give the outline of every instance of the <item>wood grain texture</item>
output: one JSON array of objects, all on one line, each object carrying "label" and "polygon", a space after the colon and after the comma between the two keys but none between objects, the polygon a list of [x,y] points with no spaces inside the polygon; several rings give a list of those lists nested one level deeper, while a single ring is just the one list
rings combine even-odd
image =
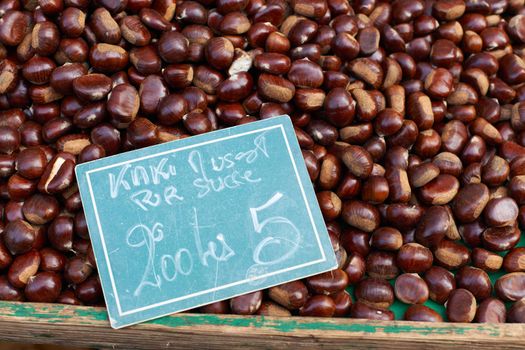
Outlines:
[{"label": "wood grain texture", "polygon": [[199,348],[229,349],[233,347],[254,348],[286,348],[301,349],[319,347],[330,349],[355,348],[405,349],[412,347],[453,348],[499,349],[503,348],[514,349],[522,348],[525,343],[525,325],[515,324],[459,324],[443,323],[435,324],[397,321],[387,322],[348,319],[248,317],[227,315],[177,314],[119,330],[111,330],[104,308],[64,306],[66,305],[0,302],[0,340],[22,342],[102,348],[130,349]]},{"label": "wood grain texture", "polygon": [[15,343],[9,342],[11,343],[0,343],[0,350],[90,350],[86,348],[81,349],[81,348],[64,347],[55,345],[49,345],[29,344],[25,344]]}]

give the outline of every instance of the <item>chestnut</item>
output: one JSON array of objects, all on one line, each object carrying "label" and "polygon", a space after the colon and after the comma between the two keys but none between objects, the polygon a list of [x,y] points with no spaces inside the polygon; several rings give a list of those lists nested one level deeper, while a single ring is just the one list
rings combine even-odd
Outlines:
[{"label": "chestnut", "polygon": [[518,248],[513,248],[504,256],[503,261],[503,268],[508,272],[524,272],[525,270],[524,261],[525,255],[525,248],[520,247]]},{"label": "chestnut", "polygon": [[507,311],[504,303],[500,300],[496,298],[491,297],[484,300],[480,303],[478,309],[476,313],[475,321],[479,323],[504,323],[507,318]]},{"label": "chestnut", "polygon": [[230,308],[233,313],[243,315],[250,315],[255,313],[260,308],[262,301],[262,293],[263,292],[259,291],[254,292],[232,298],[230,301]]},{"label": "chestnut", "polygon": [[440,314],[427,306],[418,304],[414,304],[409,307],[405,312],[404,316],[404,320],[410,321],[429,322],[442,322],[443,320]]},{"label": "chestnut", "polygon": [[359,301],[357,301],[352,307],[349,315],[353,318],[363,319],[378,320],[388,321],[394,320],[394,314],[392,311],[379,308],[375,307]]},{"label": "chestnut", "polygon": [[346,267],[345,266],[344,270],[347,274],[349,280],[349,284],[351,285],[356,283],[362,279],[365,273],[366,268],[365,261],[359,254],[352,253],[348,255]]},{"label": "chestnut", "polygon": [[370,245],[374,248],[381,250],[394,251],[398,250],[402,247],[403,243],[403,239],[402,235],[399,230],[391,227],[380,227],[373,232],[371,236]]},{"label": "chestnut", "polygon": [[379,227],[380,220],[379,213],[376,208],[372,205],[362,201],[351,200],[351,201],[344,202],[341,214],[342,218],[350,225],[354,227],[367,232],[371,232]]},{"label": "chestnut", "polygon": [[497,279],[494,285],[495,292],[500,299],[504,301],[517,301],[524,297],[523,293],[524,294],[522,286],[525,281],[525,273],[521,272],[512,272],[504,275]]},{"label": "chestnut", "polygon": [[50,303],[56,301],[60,294],[62,287],[61,277],[57,273],[49,271],[44,271],[46,272],[41,272],[29,278],[28,282],[25,288],[24,293],[28,301],[37,302],[46,302]]},{"label": "chestnut", "polygon": [[[474,248],[471,253],[473,266],[480,268],[488,272],[493,272],[497,271],[503,266],[504,258],[497,254],[489,251],[483,248]],[[510,260],[513,255],[509,256],[509,262]],[[514,270],[510,272],[515,272]]]},{"label": "chestnut", "polygon": [[488,225],[495,227],[500,227],[513,225],[517,219],[518,211],[518,207],[514,199],[507,197],[500,198],[496,198],[489,200],[483,212],[484,218]]},{"label": "chestnut", "polygon": [[433,206],[428,208],[417,226],[415,234],[416,241],[421,244],[428,247],[434,247],[439,244],[444,237],[450,225],[448,212],[443,206]]},{"label": "chestnut", "polygon": [[415,274],[406,273],[401,275],[396,278],[394,288],[397,299],[404,303],[409,304],[422,304],[428,300],[429,296],[429,289],[426,283],[419,275]]},{"label": "chestnut", "polygon": [[452,207],[455,217],[462,222],[471,222],[477,219],[481,214],[489,201],[489,191],[487,186],[482,183],[471,183],[460,189],[453,202]]},{"label": "chestnut", "polygon": [[10,284],[17,288],[22,288],[26,286],[30,278],[36,274],[39,268],[41,260],[40,254],[36,250],[31,250],[24,254],[17,256],[13,261],[8,271],[7,276],[8,280]]},{"label": "chestnut", "polygon": [[446,311],[447,317],[450,322],[472,322],[476,314],[476,309],[477,305],[476,300],[472,294],[472,293],[465,289],[459,288],[451,292],[446,306]]},{"label": "chestnut", "polygon": [[333,299],[328,296],[324,295],[314,295],[307,300],[303,307],[299,308],[299,314],[302,316],[330,317],[333,316],[336,310],[336,305]]},{"label": "chestnut", "polygon": [[399,268],[396,266],[396,256],[393,252],[375,251],[371,251],[366,258],[366,271],[369,276],[377,278],[391,279],[397,276],[399,272]]},{"label": "chestnut", "polygon": [[442,239],[436,246],[434,251],[435,261],[440,265],[448,269],[452,270],[457,269],[467,264],[470,260],[470,252],[465,246],[453,241],[446,239]]},{"label": "chestnut", "polygon": [[382,279],[373,278],[365,279],[358,283],[355,289],[355,296],[357,301],[375,307],[379,308],[386,309],[393,304],[394,300],[394,290],[390,284],[386,280]]},{"label": "chestnut", "polygon": [[307,288],[302,281],[294,281],[290,282],[270,288],[268,292],[270,299],[290,310],[299,309],[305,304],[308,297],[308,292]]},{"label": "chestnut", "polygon": [[479,268],[469,266],[465,266],[458,271],[456,275],[456,280],[458,288],[463,288],[469,290],[474,296],[478,300],[483,300],[487,298],[491,295],[492,289],[492,285],[488,275],[485,271]]},{"label": "chestnut", "polygon": [[9,251],[13,255],[17,255],[25,253],[30,251],[34,246],[36,238],[36,231],[31,224],[26,221],[22,220],[16,220],[14,221],[10,221],[6,226],[3,233],[3,238],[5,245]]},{"label": "chestnut", "polygon": [[310,290],[317,294],[333,294],[340,291],[344,290],[349,283],[348,276],[343,270],[337,269],[332,271],[327,272],[314,276],[310,277],[306,279],[306,284]]},{"label": "chestnut", "polygon": [[504,227],[491,227],[484,230],[481,236],[481,240],[484,246],[488,249],[498,252],[508,250],[516,246],[520,238],[520,231],[517,226],[506,226]]},{"label": "chestnut", "polygon": [[409,273],[421,273],[431,268],[433,260],[433,255],[429,248],[426,247],[417,243],[405,243],[399,250],[397,254],[396,261],[397,264],[402,271]]},{"label": "chestnut", "polygon": [[447,301],[451,292],[456,289],[456,283],[453,274],[449,271],[444,268],[437,266],[432,266],[424,275],[423,277],[429,289],[429,298],[438,303],[443,304]]}]

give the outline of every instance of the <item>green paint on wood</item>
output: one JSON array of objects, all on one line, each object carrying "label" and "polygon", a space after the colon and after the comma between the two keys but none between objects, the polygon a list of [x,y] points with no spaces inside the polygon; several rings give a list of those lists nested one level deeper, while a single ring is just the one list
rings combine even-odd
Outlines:
[{"label": "green paint on wood", "polygon": [[[75,307],[63,305],[39,306],[37,309],[33,303],[20,303],[0,302],[0,308],[3,310],[9,310],[9,312],[4,312],[4,314],[22,318],[29,317],[35,317],[41,319],[46,319],[47,322],[54,323],[59,323],[74,318],[82,317],[89,319],[85,322],[88,324],[94,320],[101,321],[107,320],[107,313],[103,310],[95,308],[85,307]],[[67,310],[74,311],[68,313]]]},{"label": "green paint on wood", "polygon": [[[200,326],[227,326],[243,328],[263,328],[284,333],[292,333],[296,331],[334,331],[339,332],[373,334],[379,332],[396,334],[433,335],[464,335],[473,331],[482,332],[485,336],[500,337],[500,331],[497,327],[479,324],[459,327],[451,324],[444,327],[435,327],[431,324],[423,326],[413,326],[409,324],[396,324],[386,325],[373,322],[367,323],[351,323],[344,319],[329,319],[322,321],[305,318],[295,318],[269,319],[263,316],[248,316],[244,317],[223,315],[200,315],[180,314],[180,315],[164,317],[145,323],[174,328]],[[107,314],[105,310],[97,308],[67,306],[63,305],[57,305],[37,307],[29,303],[18,303],[0,302],[0,309],[5,310],[4,314],[19,318],[36,317],[51,323],[59,323],[74,319],[78,323],[89,324],[95,321],[102,322],[107,321]]]},{"label": "green paint on wood", "polygon": [[99,321],[107,321],[108,317],[107,312],[96,309],[92,309],[82,308],[83,309],[78,309],[76,312],[77,315],[82,317],[86,317]]},{"label": "green paint on wood", "polygon": [[309,331],[335,331],[355,333],[368,333],[370,334],[379,332],[400,334],[401,333],[415,333],[419,335],[462,335],[474,331],[482,332],[489,336],[497,337],[501,334],[498,329],[490,326],[480,325],[475,325],[459,328],[453,325],[445,327],[434,327],[430,324],[427,326],[419,326],[392,324],[390,327],[383,324],[375,324],[372,322],[368,324],[354,323],[337,323],[337,320],[308,322],[304,320],[296,320],[295,318],[266,320],[264,317],[235,317],[230,318],[222,316],[210,315],[181,315],[178,317],[167,317],[147,322],[154,324],[162,325],[175,328],[180,327],[196,325],[211,325],[215,326],[220,325],[238,327],[253,327],[257,328],[262,327],[286,333],[289,333],[300,330]]}]

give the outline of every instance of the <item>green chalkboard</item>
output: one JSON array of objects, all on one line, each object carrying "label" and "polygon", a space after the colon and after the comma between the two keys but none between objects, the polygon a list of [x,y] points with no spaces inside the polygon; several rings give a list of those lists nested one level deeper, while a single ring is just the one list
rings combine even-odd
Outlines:
[{"label": "green chalkboard", "polygon": [[289,116],[282,116],[142,149],[78,165],[75,170],[111,324],[117,328],[217,301],[333,269],[337,264]]}]

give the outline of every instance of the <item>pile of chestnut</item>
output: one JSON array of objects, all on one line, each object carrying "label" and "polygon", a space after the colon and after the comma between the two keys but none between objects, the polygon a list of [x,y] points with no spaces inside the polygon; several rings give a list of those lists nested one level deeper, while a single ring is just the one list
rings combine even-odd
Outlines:
[{"label": "pile of chestnut", "polygon": [[[416,321],[485,322],[525,322],[525,247],[518,247],[525,222],[525,0],[515,0],[193,0],[0,0],[0,300],[103,305],[101,289],[74,173],[76,164],[155,144],[285,114],[290,115],[339,264],[336,270],[202,307],[200,312],[271,315],[332,316],[388,320],[396,318],[390,308],[395,301],[408,305],[402,319]],[[446,317],[424,304],[429,300],[444,306]]]}]

